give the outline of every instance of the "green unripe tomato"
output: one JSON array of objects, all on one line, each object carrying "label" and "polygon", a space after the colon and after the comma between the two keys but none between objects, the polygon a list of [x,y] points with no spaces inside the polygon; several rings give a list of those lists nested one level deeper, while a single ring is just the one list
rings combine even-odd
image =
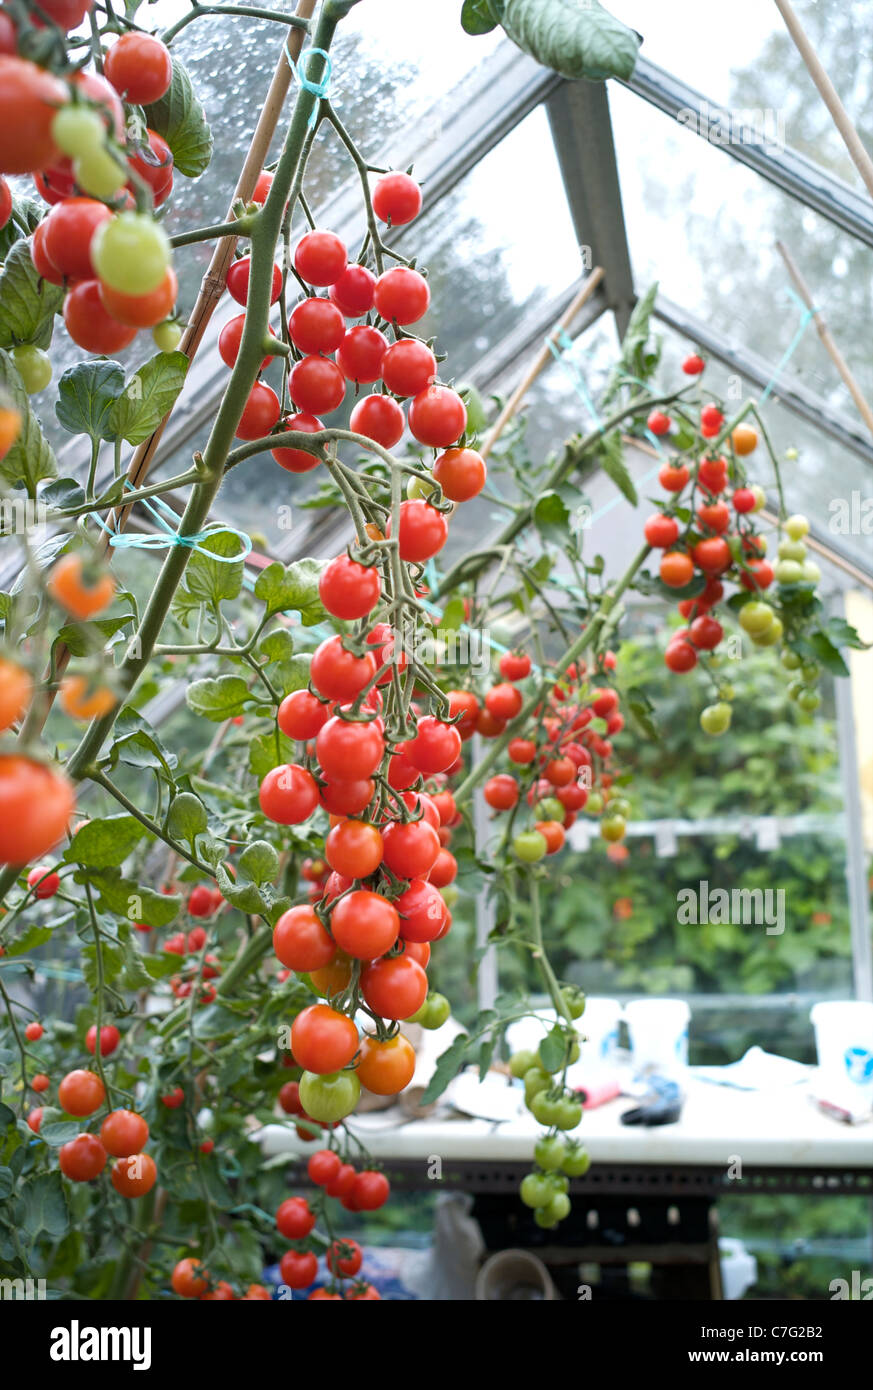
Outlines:
[{"label": "green unripe tomato", "polygon": [[177,348],[182,338],[182,326],[175,321],[168,319],[152,328],[152,338],[157,348],[163,352],[171,352]]},{"label": "green unripe tomato", "polygon": [[569,1179],[563,1172],[554,1170],[546,1174],[547,1180],[552,1190],[553,1196],[561,1193],[565,1193],[569,1191]]},{"label": "green unripe tomato", "polygon": [[785,531],[790,538],[795,541],[800,541],[810,532],[810,524],[808,518],[801,514],[794,514],[786,520],[784,527]]},{"label": "green unripe tomato", "polygon": [[480,395],[476,388],[468,383],[464,383],[456,388],[463,396],[466,404],[467,414],[466,434],[482,434],[488,426],[488,418]]},{"label": "green unripe tomato", "polygon": [[519,860],[526,863],[534,863],[544,858],[547,852],[547,843],[545,838],[539,831],[532,831],[522,832],[515,836],[512,845],[514,853]]},{"label": "green unripe tomato", "polygon": [[535,1096],[551,1086],[551,1077],[535,1063],[523,1076],[526,1099],[529,1103]]},{"label": "green unripe tomato", "polygon": [[406,491],[407,498],[411,500],[420,499],[427,500],[436,490],[436,484],[430,484],[416,475],[410,475],[407,482]]},{"label": "green unripe tomato", "polygon": [[730,701],[734,699],[736,694],[734,686],[729,683],[724,683],[721,687],[721,695],[723,700]]},{"label": "green unripe tomato", "polygon": [[561,992],[564,1004],[571,1018],[575,1020],[584,1014],[586,1002],[586,997],[584,993],[577,985],[567,985],[562,987]]},{"label": "green unripe tomato", "polygon": [[557,1104],[557,1111],[553,1122],[558,1129],[565,1131],[575,1129],[581,1121],[583,1112],[581,1102],[564,1096]]},{"label": "green unripe tomato", "polygon": [[774,566],[774,574],[777,582],[781,585],[790,585],[802,582],[803,578],[803,565],[792,559],[779,559]]},{"label": "green unripe tomato", "polygon": [[545,1217],[549,1218],[556,1224],[565,1219],[569,1214],[571,1207],[570,1199],[568,1195],[563,1193],[559,1193],[554,1196],[552,1200],[546,1208],[542,1209],[542,1213]]},{"label": "green unripe tomato", "polygon": [[78,186],[93,197],[105,200],[112,199],[124,186],[127,180],[128,172],[108,150],[99,147],[86,151],[73,161],[73,175]]},{"label": "green unripe tomato", "polygon": [[534,1095],[529,1105],[531,1112],[536,1120],[545,1127],[557,1126],[557,1117],[560,1112],[558,1108],[562,1102],[551,1097],[545,1088]]},{"label": "green unripe tomato", "polygon": [[797,701],[802,693],[807,688],[800,679],[796,679],[791,681],[787,689],[788,696],[793,701]]},{"label": "green unripe tomato", "polygon": [[102,120],[95,109],[79,104],[67,104],[59,109],[52,122],[51,131],[53,141],[63,154],[75,159],[89,152],[103,147],[105,136],[105,128]]},{"label": "green unripe tomato", "polygon": [[617,842],[624,838],[627,828],[626,820],[623,816],[610,814],[601,821],[601,837],[611,843]]},{"label": "green unripe tomato", "polygon": [[816,691],[809,688],[804,688],[797,698],[797,704],[806,712],[811,713],[818,709],[821,703],[821,695]]},{"label": "green unripe tomato", "polygon": [[778,559],[793,560],[802,563],[807,557],[807,549],[802,540],[794,540],[788,539],[780,542],[778,546]]},{"label": "green unripe tomato", "polygon": [[530,1049],[524,1049],[512,1055],[509,1062],[510,1075],[518,1079],[523,1079],[528,1071],[538,1068],[537,1056],[536,1052]]},{"label": "green unripe tomato", "polygon": [[11,354],[27,394],[32,396],[43,390],[52,378],[52,364],[46,352],[30,343],[12,348]]},{"label": "green unripe tomato", "polygon": [[799,456],[797,448],[792,446],[786,449],[784,455],[785,459],[789,461],[796,461]]},{"label": "green unripe tomato", "polygon": [[332,1123],[342,1120],[353,1111],[360,1097],[361,1084],[355,1071],[343,1071],[320,1075],[304,1071],[299,1084],[299,1098],[306,1115],[319,1122]]},{"label": "green unripe tomato", "polygon": [[621,816],[625,818],[629,817],[632,809],[630,801],[625,797],[618,795],[610,798],[607,804],[608,815],[612,816],[614,815]]},{"label": "green unripe tomato", "polygon": [[443,898],[446,904],[449,908],[453,907],[457,902],[459,897],[459,890],[456,884],[450,883],[440,890]]},{"label": "green unripe tomato", "polygon": [[539,1138],[535,1146],[534,1156],[537,1163],[541,1168],[547,1171],[559,1170],[562,1166],[566,1151],[564,1142],[558,1135]]},{"label": "green unripe tomato", "polygon": [[447,998],[441,994],[434,992],[428,994],[424,1003],[418,1011],[408,1021],[417,1023],[426,1030],[434,1030],[440,1028],[448,1019],[451,1007]]},{"label": "green unripe tomato", "polygon": [[541,1207],[534,1211],[534,1222],[541,1228],[547,1230],[553,1229],[558,1225],[558,1220],[550,1214],[547,1207]]},{"label": "green unripe tomato", "polygon": [[803,578],[805,582],[815,585],[819,583],[822,577],[820,567],[814,561],[808,560],[803,564]]},{"label": "green unripe tomato", "polygon": [[546,797],[535,805],[534,810],[535,818],[540,821],[555,821],[562,822],[565,815],[565,810],[561,803],[554,797]]},{"label": "green unripe tomato", "polygon": [[700,716],[700,725],[702,730],[711,735],[718,736],[727,731],[730,726],[732,714],[731,706],[723,700],[712,705],[705,707]]},{"label": "green unripe tomato", "polygon": [[561,1166],[563,1173],[570,1177],[580,1177],[585,1175],[590,1167],[590,1156],[582,1146],[572,1141],[566,1148],[565,1156]]},{"label": "green unripe tomato", "polygon": [[780,655],[780,661],[784,669],[791,671],[795,671],[800,669],[802,664],[802,658],[790,648],[785,648]]},{"label": "green unripe tomato", "polygon": [[604,800],[602,794],[597,791],[591,791],[586,802],[586,810],[593,815],[598,815],[602,812],[604,805]]},{"label": "green unripe tomato", "polygon": [[760,512],[766,505],[766,495],[763,488],[760,485],[754,484],[751,489],[755,497],[755,505],[752,512]]},{"label": "green unripe tomato", "polygon": [[530,1173],[525,1176],[520,1185],[520,1196],[523,1203],[530,1208],[534,1209],[546,1207],[551,1201],[554,1194],[544,1175],[540,1174]]},{"label": "green unripe tomato", "polygon": [[759,601],[753,600],[743,605],[739,612],[738,619],[740,625],[747,634],[753,636],[767,630],[772,624],[775,619],[775,614],[770,605]]},{"label": "green unripe tomato", "polygon": [[171,249],[168,237],[162,226],[147,215],[131,211],[124,211],[99,225],[90,243],[91,259],[97,275],[107,286],[124,294],[139,296],[149,294],[162,283],[171,258]]},{"label": "green unripe tomato", "polygon": [[821,673],[821,669],[816,662],[809,662],[803,664],[800,669],[799,676],[800,680],[809,685],[814,684],[819,680]]},{"label": "green unripe tomato", "polygon": [[784,630],[781,620],[774,616],[771,626],[762,632],[752,636],[752,640],[755,646],[769,647],[777,645],[782,641]]}]

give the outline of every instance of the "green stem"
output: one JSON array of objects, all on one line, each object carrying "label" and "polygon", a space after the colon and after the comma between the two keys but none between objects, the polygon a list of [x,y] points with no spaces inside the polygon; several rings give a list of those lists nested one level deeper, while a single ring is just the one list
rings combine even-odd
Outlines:
[{"label": "green stem", "polygon": [[198,18],[209,15],[228,15],[263,19],[279,23],[308,32],[310,27],[309,21],[300,17],[261,7],[228,5],[210,6],[195,4],[190,12],[165,31],[162,36],[162,41],[169,46],[174,38],[189,24]]}]

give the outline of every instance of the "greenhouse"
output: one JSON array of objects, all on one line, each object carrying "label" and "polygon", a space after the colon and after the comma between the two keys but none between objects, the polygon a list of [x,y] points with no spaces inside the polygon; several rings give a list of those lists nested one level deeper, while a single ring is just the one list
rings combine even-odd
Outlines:
[{"label": "greenhouse", "polygon": [[[727,1359],[833,1362],[860,1329],[784,1305],[873,1299],[873,138],[869,0],[740,0],[719,15],[688,0],[405,0],[269,0],[265,6],[173,0],[2,0],[0,31],[0,1300],[90,1305],[42,1316],[52,1361],[109,1359],[98,1326],[155,1321],[157,1348],[183,1301],[576,1301],[607,1320],[614,1305],[670,1303],[677,1365],[714,1337],[747,1338]],[[120,1359],[154,1369],[132,1342]]]}]

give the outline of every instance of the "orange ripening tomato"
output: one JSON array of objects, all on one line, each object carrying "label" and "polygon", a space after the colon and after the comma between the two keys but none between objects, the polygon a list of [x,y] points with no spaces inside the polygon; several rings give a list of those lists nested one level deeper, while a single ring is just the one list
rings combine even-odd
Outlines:
[{"label": "orange ripening tomato", "polygon": [[113,600],[116,587],[114,578],[106,571],[99,572],[92,581],[85,573],[82,556],[69,552],[56,562],[48,581],[48,588],[52,597],[74,617],[80,620],[86,620],[105,610]]},{"label": "orange ripening tomato", "polygon": [[21,414],[13,408],[0,405],[0,461],[4,458],[19,436],[21,425]]},{"label": "orange ripening tomato", "polygon": [[130,1198],[135,1198],[146,1194],[153,1187],[157,1177],[157,1168],[154,1160],[149,1154],[137,1153],[117,1159],[111,1171],[112,1185],[120,1195]]},{"label": "orange ripening tomato", "polygon": [[0,658],[0,731],[7,729],[22,717],[30,701],[32,693],[32,680],[28,673],[20,666],[5,658]]},{"label": "orange ripening tomato", "polygon": [[148,294],[135,296],[121,293],[98,280],[100,301],[111,318],[122,324],[139,328],[150,328],[169,317],[174,307],[178,292],[178,280],[172,267],[168,267],[161,283]]},{"label": "orange ripening tomato", "polygon": [[682,588],[692,580],[694,572],[694,564],[690,556],[683,552],[675,551],[664,553],[660,563],[660,577],[665,584],[673,588]]},{"label": "orange ripening tomato", "polygon": [[84,721],[102,717],[115,707],[116,699],[111,690],[104,686],[99,686],[89,691],[87,679],[83,676],[74,675],[65,677],[61,682],[59,699],[62,709],[72,718]]},{"label": "orange ripening tomato", "polygon": [[731,440],[736,455],[744,456],[753,452],[757,446],[758,438],[756,430],[748,424],[740,424],[732,431]]},{"label": "orange ripening tomato", "polygon": [[0,864],[26,864],[39,859],[57,843],[66,831],[76,804],[75,791],[69,779],[58,769],[15,754],[0,755]]},{"label": "orange ripening tomato", "polygon": [[403,1090],[411,1081],[415,1068],[415,1053],[409,1041],[401,1033],[392,1038],[382,1042],[370,1036],[365,1037],[361,1045],[357,1073],[362,1085],[374,1095],[394,1095]]}]

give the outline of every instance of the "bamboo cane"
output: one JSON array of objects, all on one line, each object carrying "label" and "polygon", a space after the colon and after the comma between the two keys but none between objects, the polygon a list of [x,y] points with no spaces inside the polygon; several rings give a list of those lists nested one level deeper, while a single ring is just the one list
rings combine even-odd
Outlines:
[{"label": "bamboo cane", "polygon": [[873,435],[873,412],[840,350],[821,311],[815,307],[810,290],[791,254],[783,243],[777,240],[776,246],[787,268],[789,275],[805,305],[811,312],[813,321],[819,336],[826,350],[834,363],[871,435]]},{"label": "bamboo cane", "polygon": [[789,0],[774,0],[789,32],[824,102],[869,193],[873,198],[873,163],[815,50],[804,30]]},{"label": "bamboo cane", "polygon": [[494,425],[487,435],[479,451],[485,460],[507,425],[516,414],[528,392],[541,373],[553,358],[548,343],[569,325],[600,284],[604,276],[603,267],[595,267],[566,311],[542,345],[522,380],[508,399]]}]

